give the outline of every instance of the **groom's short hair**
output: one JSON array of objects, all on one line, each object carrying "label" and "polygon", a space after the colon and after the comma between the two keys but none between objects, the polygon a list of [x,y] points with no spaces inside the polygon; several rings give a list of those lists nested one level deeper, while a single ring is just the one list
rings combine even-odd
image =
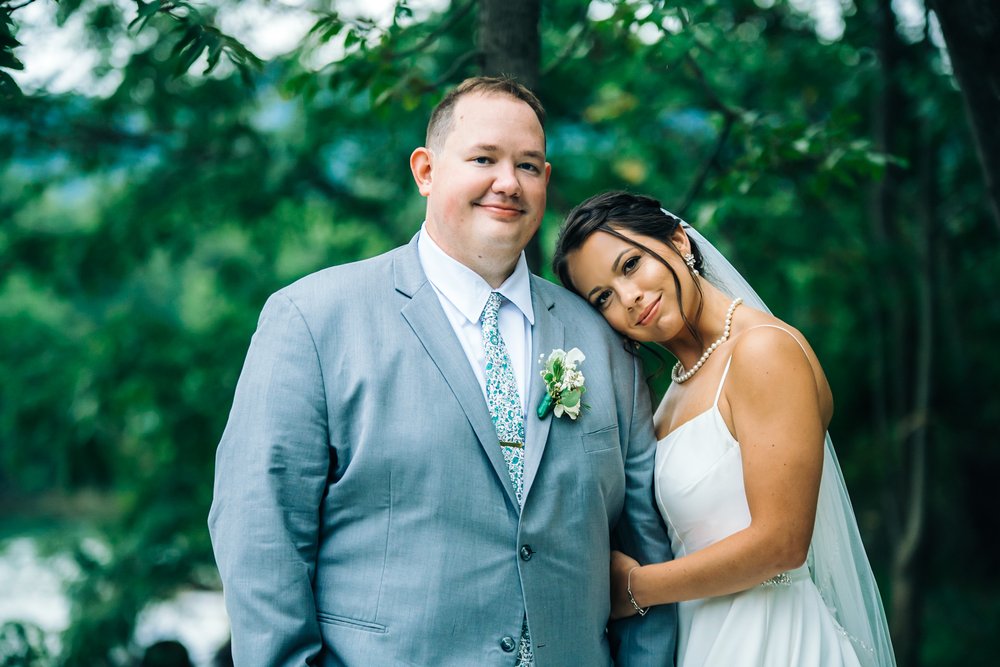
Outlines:
[{"label": "groom's short hair", "polygon": [[510,76],[491,77],[479,76],[466,79],[445,95],[432,112],[428,123],[425,141],[426,147],[433,149],[441,147],[453,126],[453,113],[455,105],[460,98],[469,94],[492,95],[505,95],[524,102],[532,109],[544,131],[546,115],[544,108],[534,93]]}]

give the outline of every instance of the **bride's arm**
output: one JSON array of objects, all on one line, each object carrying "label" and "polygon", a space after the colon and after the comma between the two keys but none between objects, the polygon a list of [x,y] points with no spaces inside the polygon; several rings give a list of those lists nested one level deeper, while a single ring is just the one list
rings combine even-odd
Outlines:
[{"label": "bride's arm", "polygon": [[813,370],[802,349],[788,333],[767,327],[748,331],[735,342],[733,360],[724,391],[731,412],[734,434],[740,443],[745,490],[751,517],[750,526],[708,547],[673,561],[639,567],[632,559],[615,558],[612,575],[615,585],[614,612],[622,615],[635,612],[624,591],[629,570],[633,570],[630,589],[639,607],[735,593],[752,587],[784,571],[800,566],[806,559],[814,523],[823,456],[824,425]]}]

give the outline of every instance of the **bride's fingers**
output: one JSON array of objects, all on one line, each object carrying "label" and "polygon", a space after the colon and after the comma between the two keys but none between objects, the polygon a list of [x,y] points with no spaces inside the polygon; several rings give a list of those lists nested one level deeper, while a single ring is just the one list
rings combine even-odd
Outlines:
[{"label": "bride's fingers", "polygon": [[611,591],[611,613],[610,620],[617,620],[635,615],[636,611],[629,601],[627,591],[628,573],[640,564],[636,560],[619,551],[611,552],[610,567]]},{"label": "bride's fingers", "polygon": [[639,565],[638,561],[619,551],[611,551],[611,570],[613,575],[618,572],[625,571],[627,572],[630,569]]}]

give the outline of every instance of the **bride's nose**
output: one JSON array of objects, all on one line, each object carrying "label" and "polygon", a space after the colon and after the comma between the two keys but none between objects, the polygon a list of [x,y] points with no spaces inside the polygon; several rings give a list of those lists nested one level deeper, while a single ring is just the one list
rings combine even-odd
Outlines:
[{"label": "bride's nose", "polygon": [[625,287],[622,297],[623,301],[627,306],[630,311],[634,307],[640,306],[643,298],[642,291],[634,286],[628,285],[630,286]]}]

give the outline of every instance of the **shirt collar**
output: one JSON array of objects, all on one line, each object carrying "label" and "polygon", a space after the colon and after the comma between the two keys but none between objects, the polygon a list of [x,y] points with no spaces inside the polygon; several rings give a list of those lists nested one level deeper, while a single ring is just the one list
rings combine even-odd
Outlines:
[{"label": "shirt collar", "polygon": [[460,312],[473,324],[478,323],[491,291],[498,292],[517,307],[530,324],[534,325],[534,318],[530,287],[530,277],[524,253],[520,254],[514,270],[504,283],[495,290],[478,274],[443,251],[430,236],[422,225],[417,244],[419,260],[426,276],[433,286]]}]

